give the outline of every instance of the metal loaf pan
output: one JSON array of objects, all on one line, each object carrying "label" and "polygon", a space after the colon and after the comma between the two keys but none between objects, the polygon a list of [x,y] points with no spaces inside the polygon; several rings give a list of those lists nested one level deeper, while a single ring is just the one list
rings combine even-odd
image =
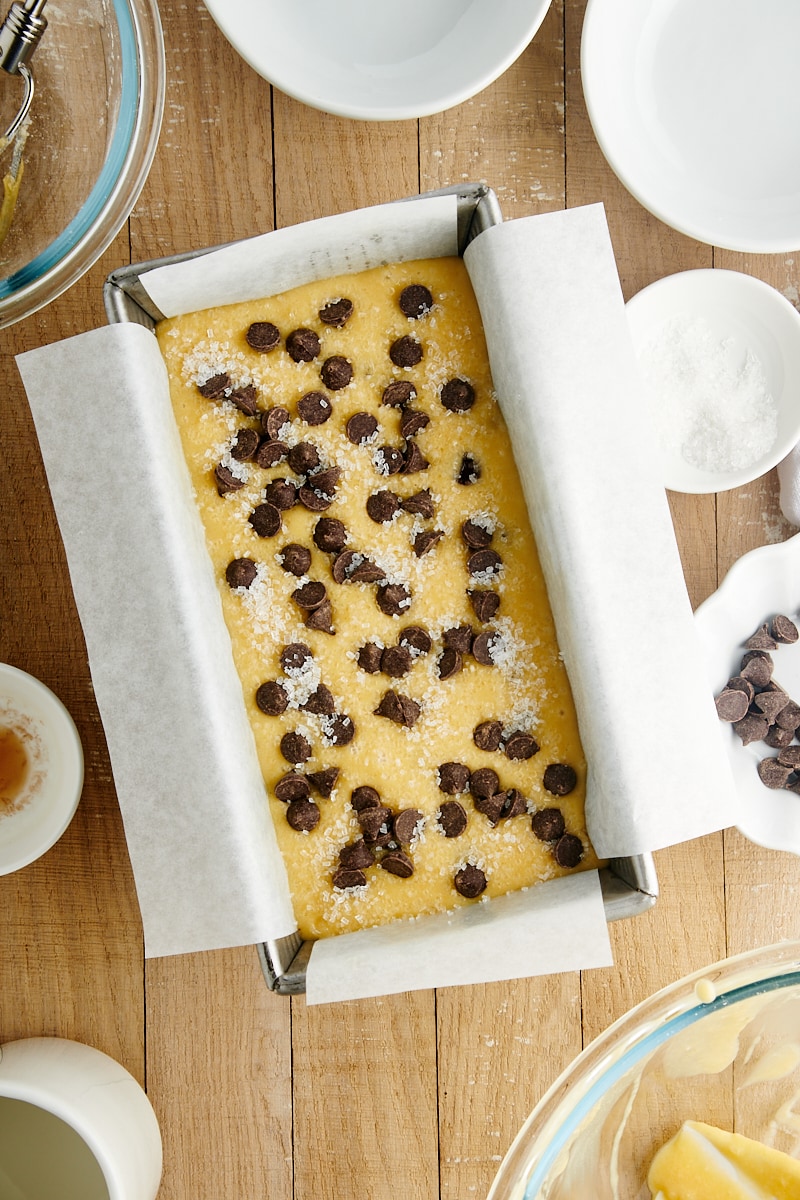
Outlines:
[{"label": "metal loaf pan", "polygon": [[[658,895],[658,886],[652,854],[642,854],[630,857],[611,859],[599,873],[606,917],[610,921],[639,915],[654,905]],[[163,315],[150,298],[141,281],[141,276],[151,269],[200,257],[221,247],[214,246],[198,250],[120,268],[109,275],[104,286],[104,304],[109,323],[132,322],[153,329]],[[313,943],[303,941],[298,933],[258,945],[258,951],[266,983],[272,991],[284,995],[299,994],[305,992],[305,973]],[[473,183],[440,190],[426,195],[455,195],[457,200],[458,253],[462,254],[471,241],[486,229],[503,220],[496,194],[484,183]],[[417,197],[410,197],[397,203],[413,203]]]}]

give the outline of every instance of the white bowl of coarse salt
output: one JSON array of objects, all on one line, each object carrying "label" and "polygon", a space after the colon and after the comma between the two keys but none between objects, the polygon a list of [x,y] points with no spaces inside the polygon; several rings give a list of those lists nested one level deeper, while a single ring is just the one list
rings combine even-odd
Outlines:
[{"label": "white bowl of coarse salt", "polygon": [[628,301],[626,311],[643,382],[643,393],[650,408],[664,486],[675,491],[694,494],[720,492],[751,482],[778,464],[800,440],[800,313],[775,288],[747,274],[719,269],[702,269],[669,275],[645,288]]}]

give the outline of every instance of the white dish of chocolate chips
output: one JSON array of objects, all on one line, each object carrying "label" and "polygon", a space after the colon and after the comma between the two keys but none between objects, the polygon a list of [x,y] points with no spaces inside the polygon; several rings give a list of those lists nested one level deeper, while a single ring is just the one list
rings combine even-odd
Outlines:
[{"label": "white dish of chocolate chips", "polygon": [[740,807],[739,816],[732,819],[746,837],[760,846],[800,853],[800,594],[800,533],[786,542],[757,548],[736,561],[719,588],[698,609],[695,616],[706,657],[710,683],[720,717],[720,728],[734,776]]}]

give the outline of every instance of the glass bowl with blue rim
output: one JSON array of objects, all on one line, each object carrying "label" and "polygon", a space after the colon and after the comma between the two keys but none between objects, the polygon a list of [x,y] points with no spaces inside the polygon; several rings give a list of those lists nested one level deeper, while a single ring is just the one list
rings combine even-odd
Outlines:
[{"label": "glass bowl with blue rim", "polygon": [[734,956],[679,980],[633,1008],[585,1048],[537,1104],[508,1151],[490,1191],[488,1200],[566,1200],[585,1196],[597,1200],[651,1200],[646,1175],[656,1151],[677,1132],[684,1121],[697,1121],[751,1137],[797,1158],[800,1098],[800,942],[786,942]]},{"label": "glass bowl with blue rim", "polygon": [[[5,327],[43,308],[83,275],[108,246],[126,220],[144,184],[154,156],[164,108],[165,65],[162,33],[156,0],[82,0],[80,5],[49,2],[41,12],[48,24],[28,63],[35,88],[21,152],[22,169],[12,220],[0,247],[0,327]],[[24,99],[22,76],[0,70],[0,133],[10,127]],[[0,179],[12,175],[13,144],[0,157]]]}]

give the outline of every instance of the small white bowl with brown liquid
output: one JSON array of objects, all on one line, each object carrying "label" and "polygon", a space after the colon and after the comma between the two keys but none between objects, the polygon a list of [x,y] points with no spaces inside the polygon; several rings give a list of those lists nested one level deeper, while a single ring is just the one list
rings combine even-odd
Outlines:
[{"label": "small white bowl with brown liquid", "polygon": [[71,717],[62,703],[45,685],[25,672],[6,664],[0,664],[0,875],[8,874],[30,864],[52,847],[68,827],[79,802],[83,781],[83,754],[79,737]]}]

